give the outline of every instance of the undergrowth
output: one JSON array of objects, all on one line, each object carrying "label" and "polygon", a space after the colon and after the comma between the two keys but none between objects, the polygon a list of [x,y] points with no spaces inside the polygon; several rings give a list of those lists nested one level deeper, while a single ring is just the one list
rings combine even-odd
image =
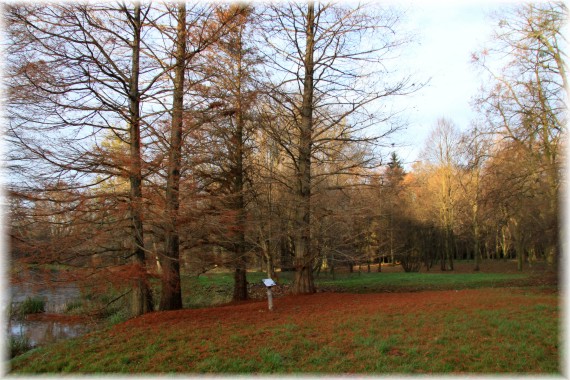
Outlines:
[{"label": "undergrowth", "polygon": [[11,359],[26,352],[33,348],[28,338],[22,335],[16,336],[9,336],[8,346],[10,357]]},{"label": "undergrowth", "polygon": [[33,314],[41,313],[45,312],[45,300],[40,297],[27,297],[24,301],[17,306],[14,310],[17,315],[22,316]]}]

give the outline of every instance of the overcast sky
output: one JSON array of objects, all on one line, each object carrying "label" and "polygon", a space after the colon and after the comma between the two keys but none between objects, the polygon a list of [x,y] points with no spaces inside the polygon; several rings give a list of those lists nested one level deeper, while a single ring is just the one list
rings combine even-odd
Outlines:
[{"label": "overcast sky", "polygon": [[481,49],[490,38],[494,27],[488,13],[504,8],[505,3],[478,1],[480,2],[426,2],[414,1],[410,3],[406,19],[406,27],[416,31],[417,42],[408,48],[402,62],[414,70],[419,81],[430,78],[429,84],[412,97],[401,98],[407,109],[406,115],[409,121],[409,127],[398,137],[398,143],[404,145],[396,150],[404,162],[409,163],[417,159],[427,136],[439,117],[445,117],[454,121],[459,128],[466,129],[475,115],[470,106],[470,100],[477,92],[481,84],[481,79],[471,61],[471,54]]}]

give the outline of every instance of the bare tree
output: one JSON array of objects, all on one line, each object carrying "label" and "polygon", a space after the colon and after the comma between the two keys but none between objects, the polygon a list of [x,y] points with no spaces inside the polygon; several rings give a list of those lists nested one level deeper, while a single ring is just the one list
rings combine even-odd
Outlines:
[{"label": "bare tree", "polygon": [[[37,94],[41,101],[21,108],[14,104],[9,109],[12,121],[9,132],[10,140],[27,155],[13,157],[15,161],[42,163],[43,167],[36,165],[34,174],[28,166],[28,174],[40,182],[54,178],[61,178],[71,185],[85,188],[117,176],[127,176],[129,183],[129,212],[131,235],[131,252],[127,255],[138,269],[135,273],[131,312],[136,316],[152,309],[152,300],[146,276],[143,212],[143,151],[142,147],[144,116],[141,112],[143,102],[153,95],[154,85],[163,72],[153,69],[141,53],[141,37],[149,22],[150,8],[135,4],[131,9],[124,5],[89,5],[17,6],[9,9],[8,16],[15,32],[11,35],[25,43],[26,49],[20,52],[20,80]],[[129,157],[123,168],[107,161],[92,148],[101,141],[102,131],[110,130],[129,145]],[[38,80],[37,65],[46,73]]]},{"label": "bare tree", "polygon": [[252,232],[248,218],[248,206],[252,197],[251,183],[252,177],[252,147],[255,122],[254,106],[258,90],[256,82],[257,67],[261,62],[255,48],[251,44],[253,8],[243,5],[232,5],[227,10],[238,15],[234,19],[231,28],[212,45],[207,57],[206,72],[209,84],[205,88],[205,95],[210,103],[211,120],[203,126],[208,133],[207,142],[203,154],[208,163],[200,173],[201,177],[206,180],[209,193],[218,200],[217,212],[224,225],[220,225],[216,240],[218,244],[233,255],[232,264],[234,271],[234,289],[233,300],[247,300],[247,280],[246,276],[248,247],[247,235]]},{"label": "bare tree", "polygon": [[[561,48],[567,42],[562,32],[562,26],[567,17],[567,6],[561,2],[535,3],[508,8],[504,13],[497,16],[498,24],[493,45],[480,54],[474,56],[474,60],[490,84],[484,88],[481,95],[477,100],[477,105],[489,124],[494,133],[513,142],[526,151],[535,170],[544,173],[544,178],[548,185],[548,192],[543,195],[549,199],[548,216],[544,221],[543,227],[550,239],[547,249],[549,260],[553,263],[558,255],[558,221],[562,139],[565,134],[567,86],[565,55]],[[497,70],[489,63],[488,56],[506,57],[505,63]]]},{"label": "bare tree", "polygon": [[[294,238],[296,275],[293,287],[293,293],[311,293],[315,291],[312,271],[315,254],[311,250],[311,200],[316,183],[313,174],[315,163],[331,157],[330,144],[336,142],[363,144],[372,144],[378,142],[381,136],[371,136],[365,131],[368,126],[385,122],[388,126],[386,134],[394,130],[394,126],[387,123],[391,115],[374,113],[374,106],[383,98],[408,92],[414,88],[407,78],[389,84],[380,81],[384,76],[374,76],[379,73],[386,74],[382,61],[405,41],[394,37],[399,15],[388,9],[359,6],[354,7],[310,2],[306,4],[284,4],[272,6],[265,14],[267,25],[264,42],[273,50],[267,57],[275,72],[276,88],[268,91],[268,95],[287,113],[287,125],[278,125],[270,132],[286,152],[294,170],[295,183],[290,185],[295,197]],[[363,156],[356,166],[371,165],[374,160],[372,156]],[[340,167],[339,172],[350,172],[350,167]]]},{"label": "bare tree", "polygon": [[179,192],[181,168],[181,159],[183,128],[183,104],[186,61],[186,43],[187,39],[186,12],[186,4],[182,2],[178,4],[176,17],[177,23],[175,45],[175,63],[173,84],[172,115],[169,146],[165,200],[165,213],[168,219],[165,234],[165,254],[162,261],[162,277],[163,281],[160,305],[160,310],[172,310],[182,308],[181,283],[180,285],[179,236],[177,232],[179,205]]},{"label": "bare tree", "polygon": [[479,271],[482,260],[482,218],[481,206],[483,201],[483,184],[482,177],[484,173],[485,165],[491,152],[491,141],[477,123],[473,123],[470,130],[462,136],[460,143],[460,147],[464,162],[463,169],[458,177],[469,211],[466,212],[471,215],[470,222],[472,235],[473,247],[473,252],[475,260],[475,271]]},{"label": "bare tree", "polygon": [[439,224],[444,232],[443,249],[441,255],[441,270],[453,270],[453,261],[455,245],[454,242],[454,229],[458,188],[459,184],[456,179],[460,156],[460,136],[456,126],[452,121],[444,118],[439,118],[435,126],[427,140],[424,154],[429,161],[433,164],[432,178],[439,182],[439,190],[436,198],[438,202]]}]

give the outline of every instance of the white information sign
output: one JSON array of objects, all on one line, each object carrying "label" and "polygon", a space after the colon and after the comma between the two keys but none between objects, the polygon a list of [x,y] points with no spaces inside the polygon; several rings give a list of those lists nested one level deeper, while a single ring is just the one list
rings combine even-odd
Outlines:
[{"label": "white information sign", "polygon": [[264,279],[262,280],[265,286],[268,287],[276,286],[277,284],[271,279]]}]

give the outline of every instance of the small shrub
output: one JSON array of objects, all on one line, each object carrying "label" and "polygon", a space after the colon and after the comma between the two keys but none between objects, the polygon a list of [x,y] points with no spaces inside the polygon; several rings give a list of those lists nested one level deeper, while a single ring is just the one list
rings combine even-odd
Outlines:
[{"label": "small shrub", "polygon": [[74,300],[76,301],[71,301],[67,303],[65,309],[67,313],[69,313],[77,310],[82,308],[83,306],[83,302],[80,300]]},{"label": "small shrub", "polygon": [[20,315],[25,315],[32,314],[41,313],[45,312],[45,300],[39,297],[28,297],[21,303],[18,309]]},{"label": "small shrub", "polygon": [[401,265],[405,272],[419,272],[421,268],[422,262],[421,260],[422,258],[419,252],[415,249],[411,249],[398,255],[398,258],[401,264]]},{"label": "small shrub", "polygon": [[119,310],[112,314],[107,317],[106,319],[109,326],[112,326],[126,321],[128,318],[125,312]]},{"label": "small shrub", "polygon": [[8,314],[9,318],[13,318],[18,316],[18,312],[17,308],[13,303],[9,303],[7,311],[7,316]]},{"label": "small shrub", "polygon": [[10,358],[13,358],[26,352],[33,348],[27,337],[23,336],[11,336],[9,339]]}]

